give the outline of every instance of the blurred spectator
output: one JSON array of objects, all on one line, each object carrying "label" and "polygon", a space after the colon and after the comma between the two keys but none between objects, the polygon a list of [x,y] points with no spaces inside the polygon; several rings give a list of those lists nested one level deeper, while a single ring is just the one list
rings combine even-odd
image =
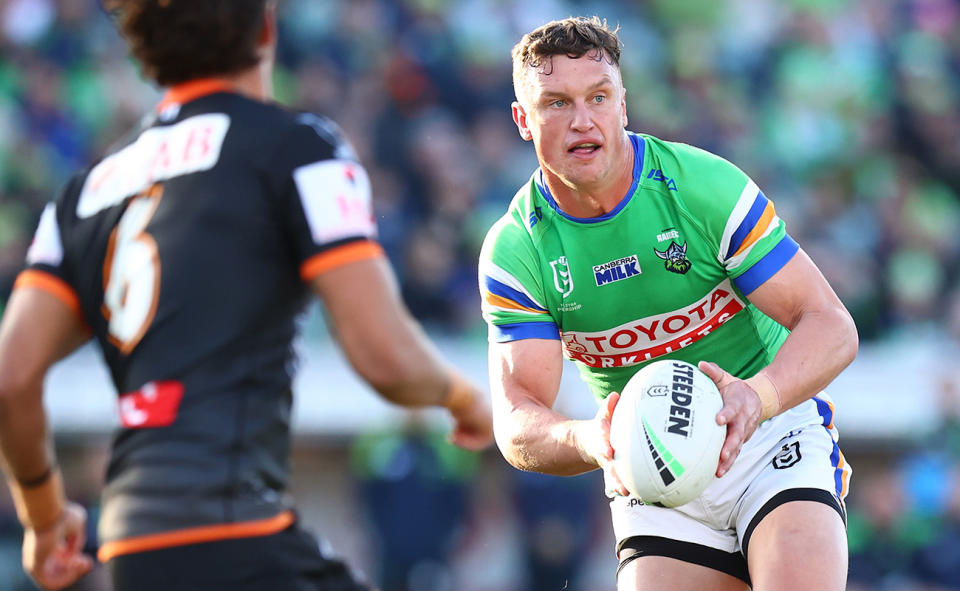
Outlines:
[{"label": "blurred spectator", "polygon": [[454,590],[450,563],[455,549],[457,536],[461,534],[466,520],[469,483],[477,469],[479,455],[454,447],[446,441],[444,432],[430,428],[419,415],[414,415],[401,428],[362,435],[353,443],[352,466],[374,531],[379,558],[379,583],[383,591],[450,591]]},{"label": "blurred spectator", "polygon": [[852,492],[848,518],[848,533],[850,549],[848,591],[922,591],[921,584],[915,570],[917,551],[933,537],[933,524],[910,511],[900,474],[894,469],[882,468],[871,474],[859,474],[857,486]]},{"label": "blurred spectator", "polygon": [[949,482],[950,494],[945,511],[932,540],[918,550],[916,568],[919,578],[930,586],[930,591],[960,589],[960,472],[955,471]]},{"label": "blurred spectator", "polygon": [[527,574],[526,591],[554,591],[573,588],[589,550],[588,546],[592,541],[592,529],[597,518],[593,509],[598,505],[594,501],[602,485],[596,472],[574,477],[560,477],[528,472],[512,471],[513,488],[517,499],[517,514],[522,524]]}]

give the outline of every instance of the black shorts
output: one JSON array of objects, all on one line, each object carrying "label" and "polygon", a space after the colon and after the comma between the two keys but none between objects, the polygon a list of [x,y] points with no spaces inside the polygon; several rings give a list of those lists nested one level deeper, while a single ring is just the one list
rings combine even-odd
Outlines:
[{"label": "black shorts", "polygon": [[107,564],[116,591],[370,591],[355,580],[344,563],[323,557],[315,538],[295,525],[283,531],[269,536],[233,539],[181,546],[113,557]]}]

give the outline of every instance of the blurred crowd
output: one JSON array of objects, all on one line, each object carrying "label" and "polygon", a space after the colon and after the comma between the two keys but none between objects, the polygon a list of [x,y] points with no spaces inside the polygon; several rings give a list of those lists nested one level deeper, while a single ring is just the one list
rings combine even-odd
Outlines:
[{"label": "blurred crowd", "polygon": [[[523,33],[553,18],[596,14],[620,26],[630,129],[703,147],[733,161],[755,179],[773,201],[790,232],[813,257],[855,317],[863,341],[887,342],[920,337],[960,339],[960,0],[647,0],[639,3],[602,0],[280,0],[281,30],[276,88],[279,102],[332,116],[345,130],[371,174],[381,239],[399,275],[406,303],[431,330],[478,338],[483,334],[476,283],[476,259],[484,233],[536,166],[532,147],[521,142],[509,115],[512,98],[510,50]],[[0,0],[0,306],[21,266],[41,209],[73,171],[99,157],[158,100],[161,90],[145,85],[97,0]],[[960,421],[947,404],[942,427],[907,454],[855,475],[851,504],[852,589],[960,589]],[[377,474],[375,445],[360,453],[358,480],[374,498],[387,498],[362,475]],[[462,510],[463,500],[446,492],[446,511]],[[944,393],[957,390],[956,377],[944,380]],[[519,514],[539,515],[536,502]],[[461,468],[453,483],[468,481]]]},{"label": "blurred crowd", "polygon": [[[942,324],[951,306],[957,307],[960,247],[960,37],[960,5],[954,0],[761,0],[539,1],[477,0],[283,0],[281,7],[281,48],[277,88],[280,102],[330,115],[342,125],[371,172],[382,239],[400,275],[405,297],[415,313],[434,328],[460,333],[481,332],[474,265],[483,233],[536,166],[532,148],[521,141],[509,116],[512,94],[509,50],[522,33],[550,19],[575,14],[597,14],[618,25],[626,48],[622,59],[631,129],[701,146],[730,159],[750,174],[775,202],[790,231],[812,255],[855,315],[863,339],[890,337]],[[41,207],[76,168],[99,156],[156,101],[159,91],[142,83],[120,40],[95,0],[5,0],[0,7],[0,300],[5,296],[20,265]]]}]

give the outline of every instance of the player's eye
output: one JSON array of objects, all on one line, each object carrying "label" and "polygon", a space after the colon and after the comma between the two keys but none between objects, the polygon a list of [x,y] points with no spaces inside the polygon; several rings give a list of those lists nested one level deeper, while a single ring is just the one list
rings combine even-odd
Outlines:
[{"label": "player's eye", "polygon": [[595,104],[599,104],[604,102],[606,97],[603,95],[595,95],[592,99]]},{"label": "player's eye", "polygon": [[550,102],[550,106],[552,107],[559,108],[564,106],[565,105],[565,101],[561,99],[557,99]]}]

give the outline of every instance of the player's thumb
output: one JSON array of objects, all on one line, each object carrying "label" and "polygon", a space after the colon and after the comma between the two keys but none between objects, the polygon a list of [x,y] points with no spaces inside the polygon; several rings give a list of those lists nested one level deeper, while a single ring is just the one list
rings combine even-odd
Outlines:
[{"label": "player's thumb", "polygon": [[698,364],[698,368],[712,380],[719,387],[725,382],[728,375],[727,372],[715,363],[706,361],[700,361]]}]

